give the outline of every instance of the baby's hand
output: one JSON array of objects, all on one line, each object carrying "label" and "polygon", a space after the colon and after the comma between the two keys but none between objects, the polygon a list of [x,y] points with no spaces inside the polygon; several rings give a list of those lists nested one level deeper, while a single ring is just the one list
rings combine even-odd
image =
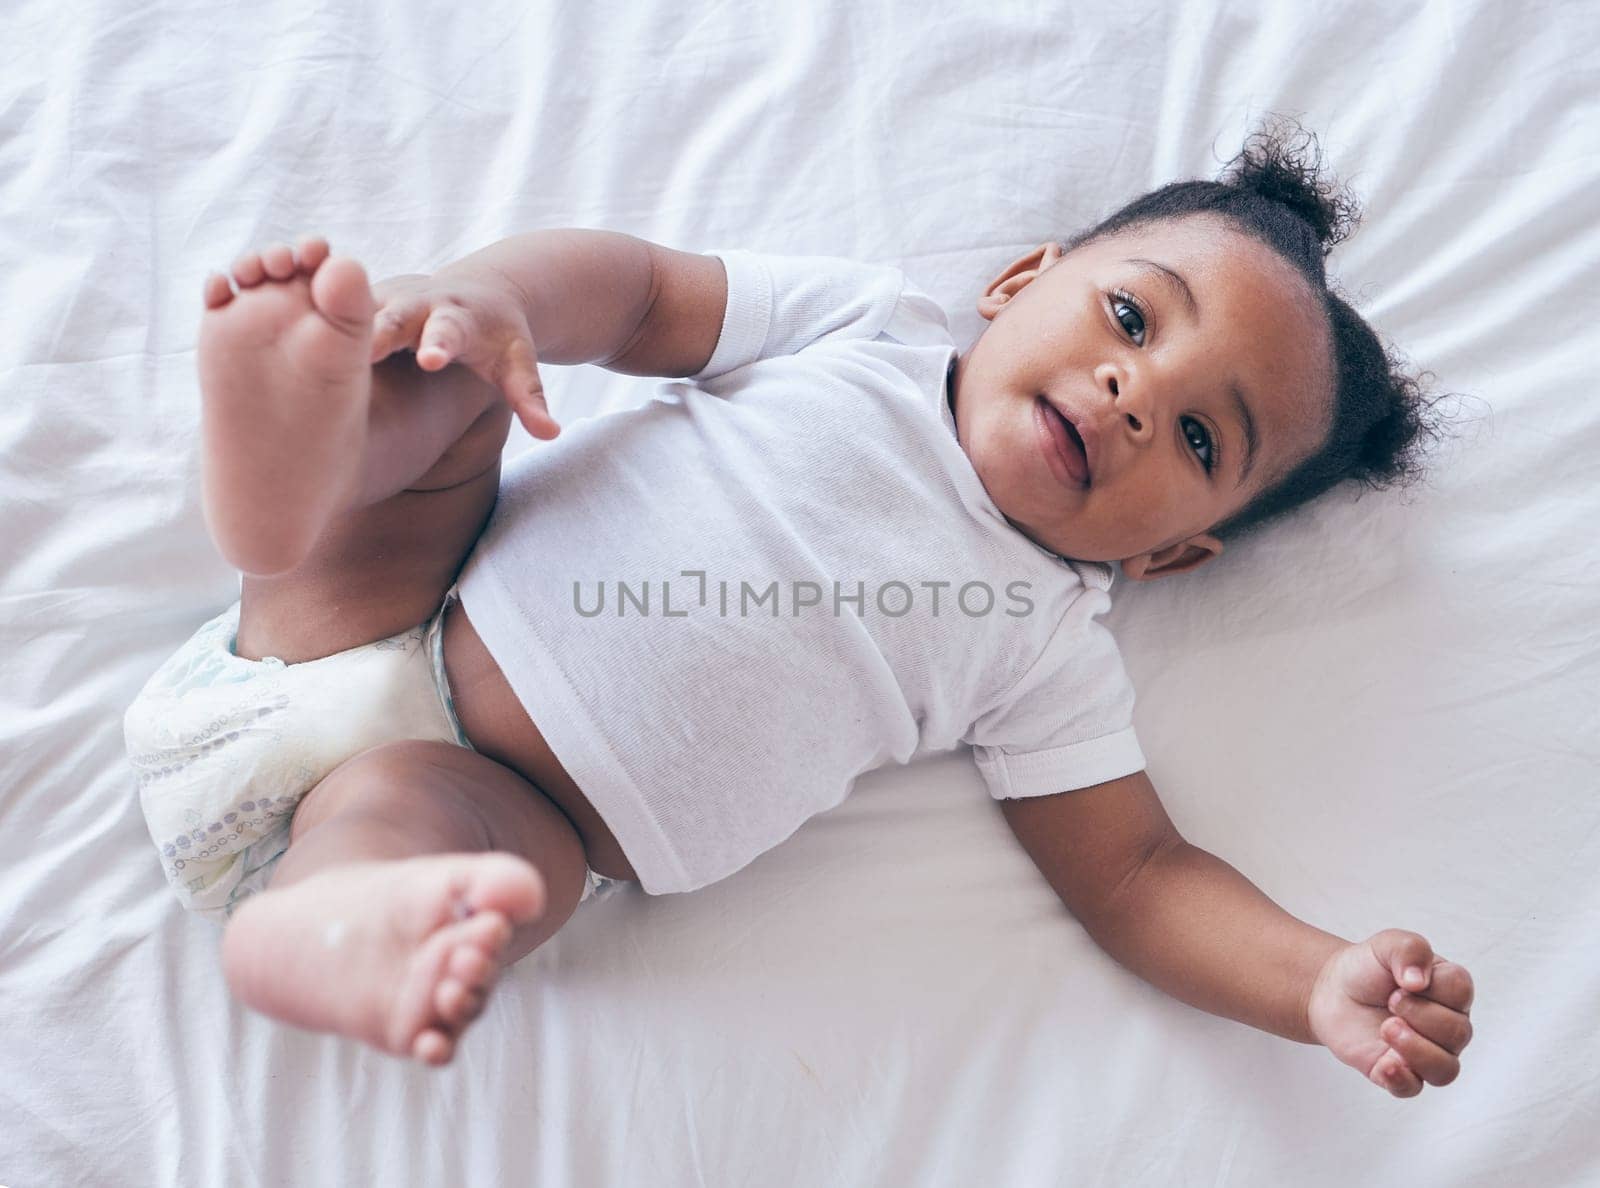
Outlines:
[{"label": "baby's hand", "polygon": [[489,274],[411,275],[392,278],[373,286],[378,308],[375,315],[371,359],[374,364],[400,349],[414,349],[419,367],[435,372],[457,361],[500,390],[523,425],[536,438],[551,439],[560,431],[550,414],[537,368],[537,357],[523,304],[511,287]]},{"label": "baby's hand", "polygon": [[1308,1019],[1313,1034],[1339,1059],[1397,1097],[1412,1097],[1422,1092],[1423,1082],[1438,1086],[1449,1085],[1460,1072],[1459,1054],[1473,1035],[1468,1016],[1473,997],[1473,979],[1464,967],[1435,956],[1427,940],[1416,933],[1391,929],[1335,952],[1324,965],[1314,985],[1308,1005]]}]

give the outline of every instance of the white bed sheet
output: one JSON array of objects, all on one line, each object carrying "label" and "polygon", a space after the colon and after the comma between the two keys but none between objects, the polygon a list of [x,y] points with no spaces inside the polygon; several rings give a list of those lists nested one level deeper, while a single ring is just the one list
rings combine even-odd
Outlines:
[{"label": "white bed sheet", "polygon": [[[1593,393],[1600,257],[1600,30],[1586,5],[1189,3],[676,5],[222,5],[22,0],[0,54],[0,1184],[540,1183],[1558,1185],[1600,1182],[1593,1122],[1600,1108],[1600,806],[1596,806],[1600,678],[1600,405]],[[1487,401],[1418,496],[1338,494],[1190,579],[1121,591],[1111,616],[1140,695],[1137,720],[1154,780],[1178,826],[1303,918],[1355,940],[1390,925],[1420,930],[1477,977],[1476,1036],[1457,1084],[1395,1101],[1328,1056],[1193,1010],[1143,984],[1099,951],[1036,875],[961,753],[864,778],[852,798],[735,877],[697,894],[653,899],[631,890],[596,902],[506,980],[452,1069],[435,1073],[247,1017],[224,994],[213,926],[184,914],[160,881],[121,753],[120,712],[161,657],[237,590],[207,541],[198,502],[194,354],[201,277],[248,246],[318,230],[380,275],[431,268],[507,233],[554,224],[613,227],[691,250],[726,244],[897,261],[951,309],[962,342],[976,336],[978,287],[1013,257],[1172,177],[1209,176],[1265,111],[1299,114],[1368,205],[1368,224],[1332,261],[1364,313],[1449,389]],[[558,413],[571,417],[644,399],[650,384],[589,369],[546,369]]]}]

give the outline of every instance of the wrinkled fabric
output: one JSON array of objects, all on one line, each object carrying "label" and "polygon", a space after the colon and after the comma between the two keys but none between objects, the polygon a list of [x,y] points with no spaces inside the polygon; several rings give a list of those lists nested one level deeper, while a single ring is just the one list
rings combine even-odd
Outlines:
[{"label": "wrinkled fabric", "polygon": [[[0,1076],[0,1182],[15,1185],[616,1184],[1391,1185],[1436,1188],[1599,1182],[1591,1120],[1600,1115],[1600,798],[1600,572],[1594,329],[1600,322],[1600,221],[1595,220],[1600,28],[1581,5],[1487,0],[1289,6],[1272,0],[696,5],[634,0],[554,5],[485,0],[463,15],[432,5],[20,0],[0,41]],[[1013,260],[1169,180],[1214,175],[1262,114],[1297,113],[1368,209],[1364,226],[1328,260],[1351,302],[1470,416],[1412,494],[1339,492],[1183,579],[1122,587],[1108,616],[1140,699],[1135,724],[1162,800],[1186,838],[1219,854],[1296,916],[1352,940],[1389,926],[1417,929],[1476,975],[1475,1039],[1456,1083],[1397,1102],[1327,1055],[1192,1009],[1143,983],[1095,946],[1019,850],[965,750],[865,775],[846,801],[729,879],[689,895],[600,899],[500,980],[450,1070],[436,1071],[263,1021],[228,998],[213,928],[179,907],[155,861],[123,743],[120,716],[164,658],[238,595],[200,513],[195,352],[203,277],[250,247],[319,231],[378,277],[428,271],[507,234],[553,225],[618,228],[678,248],[833,254],[896,265],[945,309],[963,350],[983,328],[977,296]],[[650,399],[654,379],[547,365],[541,372],[562,425]]]}]

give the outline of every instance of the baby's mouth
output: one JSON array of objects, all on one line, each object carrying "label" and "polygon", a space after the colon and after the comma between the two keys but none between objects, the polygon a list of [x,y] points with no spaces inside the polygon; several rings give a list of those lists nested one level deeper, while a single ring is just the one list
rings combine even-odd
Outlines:
[{"label": "baby's mouth", "polygon": [[1077,430],[1048,400],[1041,396],[1036,403],[1036,416],[1045,437],[1041,443],[1046,449],[1046,459],[1053,472],[1066,485],[1086,489],[1090,484],[1090,476],[1084,444]]}]

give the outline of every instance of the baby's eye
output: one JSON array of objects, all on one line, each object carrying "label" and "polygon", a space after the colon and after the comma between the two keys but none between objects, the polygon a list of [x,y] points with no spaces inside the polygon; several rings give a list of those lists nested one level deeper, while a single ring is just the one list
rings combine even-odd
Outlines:
[{"label": "baby's eye", "polygon": [[[1114,291],[1113,312],[1118,321],[1137,345],[1142,345],[1142,337],[1145,331],[1145,319],[1137,303],[1127,294],[1120,291]],[[1124,312],[1132,318],[1135,324],[1130,328]]]},{"label": "baby's eye", "polygon": [[[1205,469],[1209,472],[1214,469],[1216,459],[1210,435],[1204,425],[1192,418],[1182,418],[1185,429],[1185,435],[1190,444],[1197,447],[1197,453],[1201,447],[1206,451],[1201,457]],[[1190,426],[1197,430],[1200,440],[1196,441],[1187,431]]]}]

